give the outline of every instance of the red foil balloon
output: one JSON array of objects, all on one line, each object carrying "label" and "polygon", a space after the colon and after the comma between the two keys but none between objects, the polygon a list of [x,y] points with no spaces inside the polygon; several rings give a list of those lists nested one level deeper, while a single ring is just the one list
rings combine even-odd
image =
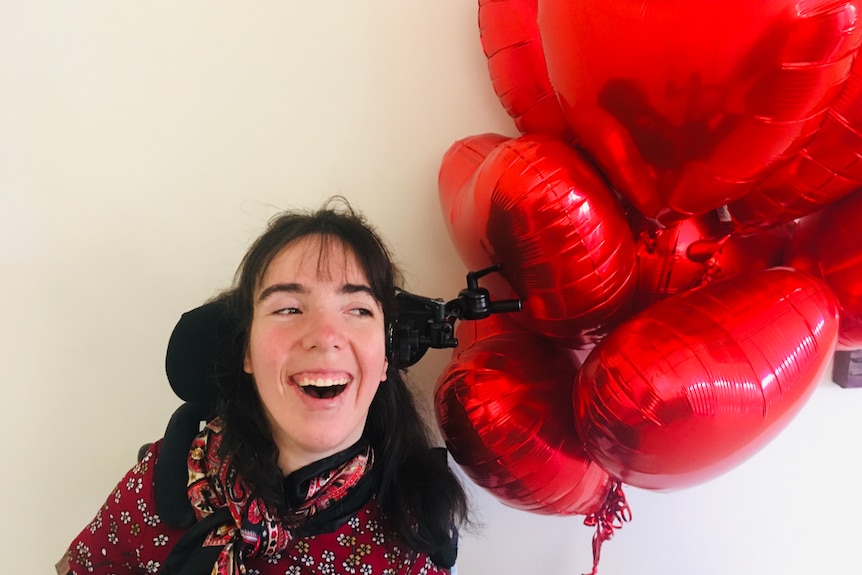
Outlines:
[{"label": "red foil balloon", "polygon": [[[465,138],[454,143],[446,153],[443,159],[438,179],[439,200],[446,228],[463,263],[471,270],[479,270],[498,263],[483,247],[484,238],[488,215],[488,207],[471,201],[479,169],[490,153],[510,138],[498,134],[488,133]],[[482,278],[482,286],[496,299],[509,299],[518,297],[506,280],[499,274],[494,273]]]},{"label": "red foil balloon", "polygon": [[[475,185],[475,178],[479,168],[491,152],[510,138],[499,134],[487,133],[462,139],[454,143],[449,149],[444,157],[438,178],[439,201],[448,231],[452,235],[460,222],[453,220],[457,203],[459,212],[471,206],[463,205],[462,193],[467,185],[471,188]],[[488,261],[484,257],[480,261]]]},{"label": "red foil balloon", "polygon": [[774,172],[752,192],[727,206],[731,215],[742,229],[768,227],[796,219],[816,211],[862,186],[862,126],[862,59],[857,57],[841,95],[829,109],[824,122],[813,139],[791,161]]},{"label": "red foil balloon", "polygon": [[817,232],[815,255],[821,277],[824,279],[838,299],[841,309],[839,339],[839,348],[845,350],[862,349],[862,233],[859,228],[862,223],[862,191],[857,191],[828,207],[821,215]]},{"label": "red foil balloon", "polygon": [[801,4],[795,0],[661,2],[657,0],[539,0],[538,20],[549,78],[579,144],[589,151],[612,184],[646,216],[666,222],[706,212],[743,196],[774,167],[788,160],[813,136],[847,79],[860,39],[857,1],[815,0]]},{"label": "red foil balloon", "polygon": [[478,19],[482,46],[487,59],[490,78],[495,91],[503,106],[521,133],[542,133],[573,144],[574,139],[564,117],[548,78],[543,50],[536,20],[538,0],[479,0]]},{"label": "red foil balloon", "polygon": [[820,273],[816,250],[816,240],[823,211],[796,220],[796,225],[785,252],[783,265],[823,278]]},{"label": "red foil balloon", "polygon": [[[456,142],[444,157],[440,172],[440,202],[452,240],[464,263],[471,269],[479,269],[495,263],[502,263],[501,274],[522,300],[524,310],[516,319],[535,333],[551,338],[568,347],[583,347],[599,339],[629,311],[635,287],[635,248],[631,232],[618,202],[592,167],[576,152],[561,142],[540,135],[528,135],[496,145],[473,174],[465,174],[474,163],[476,147],[483,150],[492,137],[485,135],[472,145]],[[495,285],[492,278],[488,285],[492,295],[507,296]],[[462,182],[460,190],[452,188]]]},{"label": "red foil balloon", "polygon": [[720,220],[716,211],[679,221],[665,228],[648,228],[640,233],[638,239],[638,288],[635,299],[635,310],[640,311],[659,300],[693,289],[707,283],[737,277],[783,264],[785,252],[796,227],[796,222],[785,224],[744,236],[729,233],[730,227]]},{"label": "red foil balloon", "polygon": [[589,354],[580,372],[574,399],[578,435],[584,439],[588,453],[612,475],[629,484],[648,489],[676,489],[705,482],[739,464],[772,439],[799,410],[812,391],[834,352],[838,328],[838,305],[825,283],[809,275],[787,268],[776,268],[733,279],[718,282],[662,300],[622,325]]},{"label": "red foil balloon", "polygon": [[[434,399],[436,417],[450,453],[470,478],[508,506],[540,514],[567,515],[593,513],[601,509],[610,489],[611,479],[605,471],[587,457],[577,436],[569,401],[579,365],[573,353],[555,347],[498,316],[484,320],[459,324],[458,336],[462,342],[471,341],[470,347],[459,346],[453,359],[439,379]],[[478,331],[463,335],[464,327]]]},{"label": "red foil balloon", "polygon": [[638,285],[635,300],[635,309],[640,311],[659,301],[675,294],[687,291],[701,285],[710,268],[709,263],[720,248],[720,241],[727,237],[721,222],[714,211],[706,214],[677,222],[665,228],[648,228],[638,233],[637,252]]},{"label": "red foil balloon", "polygon": [[705,281],[715,281],[731,278],[782,265],[789,242],[797,226],[794,221],[744,236],[734,234],[728,237],[721,244],[720,248],[709,262],[710,269]]}]

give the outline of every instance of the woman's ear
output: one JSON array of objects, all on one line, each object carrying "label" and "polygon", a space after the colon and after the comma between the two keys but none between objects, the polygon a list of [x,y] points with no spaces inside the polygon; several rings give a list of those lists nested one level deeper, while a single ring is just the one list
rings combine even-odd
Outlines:
[{"label": "woman's ear", "polygon": [[243,358],[243,371],[249,375],[253,375],[253,371],[248,346],[246,346]]},{"label": "woman's ear", "polygon": [[383,369],[380,381],[383,382],[387,380],[388,374],[389,361],[388,357],[385,357],[384,360]]}]

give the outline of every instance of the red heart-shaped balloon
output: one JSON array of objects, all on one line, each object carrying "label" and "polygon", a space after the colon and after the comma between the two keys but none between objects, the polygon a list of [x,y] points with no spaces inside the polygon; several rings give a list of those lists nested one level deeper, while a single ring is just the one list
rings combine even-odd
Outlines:
[{"label": "red heart-shaped balloon", "polygon": [[638,284],[635,300],[635,310],[640,311],[656,302],[678,293],[690,290],[700,285],[709,271],[708,263],[720,248],[720,242],[726,235],[715,211],[703,215],[685,219],[660,229],[645,223],[645,229],[636,228],[637,236],[637,262]]},{"label": "red heart-shaped balloon", "polygon": [[811,141],[795,155],[792,161],[773,172],[753,191],[728,206],[729,213],[740,228],[766,228],[811,214],[862,186],[862,131],[862,59],[857,58],[839,98],[830,108],[824,121]]},{"label": "red heart-shaped balloon", "polygon": [[[438,177],[438,188],[440,207],[447,230],[459,257],[468,269],[475,271],[500,263],[492,258],[484,246],[484,238],[488,222],[488,206],[475,203],[472,191],[475,187],[477,174],[490,153],[510,138],[498,134],[488,133],[465,138],[453,143],[444,155]],[[519,297],[501,274],[491,274],[483,278],[482,285],[494,299],[507,299]]]},{"label": "red heart-shaped balloon", "polygon": [[711,268],[706,281],[714,281],[731,278],[782,265],[789,242],[797,227],[796,221],[783,224],[747,235],[733,234],[721,243],[720,248],[710,263]]},{"label": "red heart-shaped balloon", "polygon": [[504,108],[513,119],[517,128],[523,133],[542,133],[573,144],[574,139],[564,117],[548,77],[537,22],[538,0],[479,0],[478,20],[482,47],[487,58],[489,74],[494,89]]},{"label": "red heart-shaped balloon", "polygon": [[862,234],[859,229],[862,218],[862,189],[835,202],[820,214],[817,220],[817,231],[813,238],[813,254],[818,274],[829,286],[837,298],[841,309],[838,348],[844,350],[853,350],[862,348]]},{"label": "red heart-shaped balloon", "polygon": [[635,310],[640,311],[657,301],[711,282],[719,281],[782,265],[788,244],[797,224],[792,222],[743,236],[730,232],[731,227],[722,222],[715,211],[679,221],[661,229],[649,225],[638,234],[638,286],[635,298]]},{"label": "red heart-shaped balloon", "polygon": [[701,483],[723,473],[753,454],[781,430],[806,401],[832,356],[838,333],[838,308],[834,296],[820,279],[788,268],[775,268],[697,288],[658,302],[619,327],[590,353],[581,369],[574,399],[577,429],[591,457],[622,482],[648,489],[675,489]]},{"label": "red heart-shaped balloon", "polygon": [[[487,155],[472,175],[466,173],[497,139],[485,134],[466,143],[456,142],[445,155],[440,172],[440,202],[453,243],[465,264],[473,270],[501,263],[500,274],[523,301],[523,310],[516,319],[535,333],[552,338],[569,347],[583,347],[602,337],[617,322],[628,314],[635,287],[635,249],[631,231],[619,203],[593,168],[578,153],[561,142],[539,135],[529,135],[499,143]],[[489,276],[488,289],[497,297],[508,297],[507,286],[500,286]]]},{"label": "red heart-shaped balloon", "polygon": [[845,83],[861,38],[858,1],[815,0],[801,4],[795,0],[661,2],[657,0],[539,0],[538,21],[550,80],[578,143],[590,152],[612,184],[646,216],[666,221],[706,212],[745,195],[772,168],[790,159],[813,135]]},{"label": "red heart-shaped balloon", "polygon": [[819,269],[819,263],[817,259],[817,250],[816,240],[818,236],[820,222],[822,211],[801,218],[795,222],[795,227],[784,254],[783,265],[811,274],[822,279]]},{"label": "red heart-shaped balloon", "polygon": [[458,325],[459,345],[452,360],[439,379],[435,394],[435,414],[449,451],[468,476],[508,506],[541,514],[565,515],[594,513],[602,506],[610,488],[610,476],[587,456],[576,435],[570,399],[579,364],[572,352],[554,346],[498,315],[484,320]]}]

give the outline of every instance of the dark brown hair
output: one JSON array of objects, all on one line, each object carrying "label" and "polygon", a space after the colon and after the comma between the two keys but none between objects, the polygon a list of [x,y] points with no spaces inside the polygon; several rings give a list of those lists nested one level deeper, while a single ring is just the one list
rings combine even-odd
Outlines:
[{"label": "dark brown hair", "polygon": [[[380,386],[370,406],[365,433],[375,453],[378,500],[394,531],[415,550],[437,557],[452,552],[452,526],[467,520],[467,499],[461,484],[448,466],[446,460],[433,450],[427,429],[395,362],[390,359],[386,383]],[[385,327],[392,322],[397,312],[395,290],[400,286],[401,276],[385,244],[369,224],[342,198],[337,196],[327,201],[319,210],[309,212],[293,211],[283,213],[271,220],[266,230],[250,247],[237,270],[233,288],[219,296],[227,306],[231,321],[236,328],[235,341],[246,347],[252,319],[254,295],[272,260],[284,247],[306,236],[316,235],[321,238],[321,253],[325,253],[328,242],[339,242],[354,254],[366,276],[374,296],[382,305]],[[240,474],[269,505],[281,500],[282,475],[278,465],[278,452],[259,397],[249,375],[242,370],[242,365],[229,365],[220,371],[217,413],[224,422],[223,450],[232,457]]]}]

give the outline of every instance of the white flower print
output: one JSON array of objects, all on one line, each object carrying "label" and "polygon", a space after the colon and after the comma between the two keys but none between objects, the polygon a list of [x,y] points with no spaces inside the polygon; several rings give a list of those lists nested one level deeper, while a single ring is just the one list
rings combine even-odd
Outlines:
[{"label": "white flower print", "polygon": [[360,567],[360,571],[361,575],[372,575],[373,571],[372,566],[368,564],[364,564]]},{"label": "white flower print", "polygon": [[330,563],[335,560],[335,555],[332,551],[328,550],[324,550],[321,555],[323,560],[326,562]]},{"label": "white flower print", "polygon": [[353,516],[347,522],[350,527],[355,530],[359,528],[359,519],[357,516]]},{"label": "white flower print", "polygon": [[154,574],[158,572],[160,568],[160,563],[156,561],[151,560],[150,559],[144,567],[147,573],[152,573]]},{"label": "white flower print", "polygon": [[286,571],[285,575],[301,575],[301,569],[298,565],[293,565],[288,568],[288,571]]},{"label": "white flower print", "polygon": [[120,520],[121,520],[123,524],[127,524],[131,521],[131,517],[129,512],[127,511],[122,511],[120,515]]},{"label": "white flower print", "polygon": [[165,546],[169,540],[169,538],[164,534],[159,534],[159,535],[153,538],[154,545],[157,546]]},{"label": "white flower print", "polygon": [[433,563],[431,562],[430,558],[426,556],[425,559],[424,565],[420,568],[419,575],[427,575],[433,567]]},{"label": "white flower print", "polygon": [[86,557],[88,558],[92,556],[90,552],[89,547],[82,542],[78,542],[76,549],[76,555],[80,557]]},{"label": "white flower print", "polygon": [[134,467],[132,471],[135,474],[139,474],[147,468],[147,464],[152,457],[152,451],[147,451],[144,457]]},{"label": "white flower print", "polygon": [[278,563],[281,559],[282,555],[279,553],[274,553],[276,554],[270,556],[267,558],[267,562],[274,565]]},{"label": "white flower print", "polygon": [[138,505],[138,510],[142,512],[146,512],[147,508],[147,505],[145,500],[143,499],[139,499],[137,503]]},{"label": "white flower print", "polygon": [[147,525],[151,527],[155,527],[159,522],[159,515],[151,515],[147,513],[144,513],[144,521]]},{"label": "white flower print", "polygon": [[96,531],[102,527],[102,512],[101,509],[91,523],[89,527],[90,532],[94,534]]},{"label": "white flower print", "polygon": [[300,558],[300,562],[304,565],[308,567],[310,567],[314,565],[314,560],[310,555],[306,554],[305,554]]},{"label": "white flower print", "polygon": [[337,542],[341,545],[347,547],[353,547],[356,543],[356,539],[354,536],[345,534],[346,533],[340,533],[337,537]]},{"label": "white flower print", "polygon": [[388,561],[390,563],[396,563],[401,555],[401,549],[397,546],[393,546],[390,551],[384,554],[384,556]]},{"label": "white flower print", "polygon": [[334,565],[331,563],[323,563],[319,565],[319,571],[321,575],[334,575],[335,571],[334,570]]}]

